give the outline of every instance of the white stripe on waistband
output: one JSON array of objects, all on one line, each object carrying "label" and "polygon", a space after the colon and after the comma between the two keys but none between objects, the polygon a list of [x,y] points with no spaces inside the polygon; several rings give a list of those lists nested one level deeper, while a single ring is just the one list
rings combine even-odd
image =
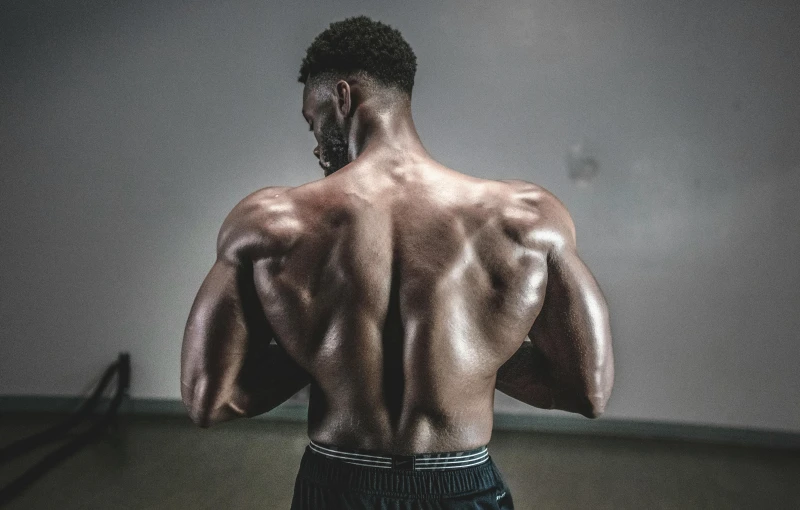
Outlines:
[{"label": "white stripe on waistband", "polygon": [[[470,467],[484,463],[489,457],[488,449],[484,446],[480,451],[466,455],[450,456],[446,453],[435,457],[414,457],[414,463],[414,470],[452,469]],[[335,450],[310,441],[309,447],[313,451],[321,455],[337,459],[350,464],[368,467],[391,469],[395,466],[392,456],[373,455]],[[401,457],[412,457],[414,456],[397,456]]]},{"label": "white stripe on waistband", "polygon": [[480,457],[488,455],[488,449],[483,449],[482,451],[467,455],[460,456],[456,457],[445,457],[423,458],[418,458],[414,461],[418,464],[421,463],[431,463],[450,462],[469,461],[474,459]]},{"label": "white stripe on waistband", "polygon": [[381,460],[361,459],[349,457],[349,456],[331,453],[319,450],[318,451],[314,445],[309,445],[311,449],[320,454],[325,456],[351,461],[358,461],[359,463],[363,463],[363,465],[378,466],[384,466],[391,467],[391,460]]},{"label": "white stripe on waistband", "polygon": [[415,467],[415,470],[430,470],[441,469],[445,468],[448,469],[459,468],[463,468],[475,466],[483,463],[488,460],[488,456],[486,457],[475,461],[471,463],[455,465],[439,466],[419,466]]},{"label": "white stripe on waistband", "polygon": [[310,445],[311,445],[322,451],[327,452],[334,454],[345,455],[349,458],[357,458],[366,460],[371,459],[379,460],[383,460],[391,462],[391,457],[387,456],[375,455],[371,455],[358,453],[344,452],[337,450],[330,449],[320,445],[310,440]]}]

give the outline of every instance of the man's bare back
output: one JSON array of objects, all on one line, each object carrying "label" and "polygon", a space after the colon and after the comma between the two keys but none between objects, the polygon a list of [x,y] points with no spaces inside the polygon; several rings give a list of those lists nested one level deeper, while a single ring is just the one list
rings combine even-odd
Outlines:
[{"label": "man's bare back", "polygon": [[607,306],[595,279],[577,255],[574,224],[562,203],[543,188],[523,181],[494,181],[463,175],[436,162],[423,145],[410,112],[417,57],[398,30],[362,15],[331,24],[308,48],[297,80],[304,84],[301,113],[316,144],[312,151],[326,178],[294,188],[267,187],[244,198],[224,220],[217,241],[217,259],[196,296],[185,329],[181,359],[181,395],[191,417],[200,427],[268,412],[310,383],[308,431],[310,441],[301,459],[292,501],[292,509],[353,508],[514,508],[510,490],[489,454],[495,388],[531,406],[570,411],[594,418],[603,412],[613,384],[613,361]]},{"label": "man's bare back", "polygon": [[307,375],[312,388],[309,405],[309,437],[317,442],[394,453],[410,453],[464,450],[487,444],[491,436],[494,393],[498,371],[521,347],[543,305],[548,276],[547,257],[574,240],[571,220],[560,202],[543,188],[521,181],[495,181],[466,176],[428,160],[377,172],[355,161],[344,172],[295,188],[265,188],[248,196],[230,213],[220,233],[221,250],[230,261],[251,261],[255,290],[276,343]]}]

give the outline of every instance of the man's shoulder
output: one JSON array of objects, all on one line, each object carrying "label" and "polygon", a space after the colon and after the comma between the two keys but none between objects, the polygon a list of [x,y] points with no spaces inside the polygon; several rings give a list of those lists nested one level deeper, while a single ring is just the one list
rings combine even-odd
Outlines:
[{"label": "man's shoulder", "polygon": [[522,242],[553,247],[561,245],[575,239],[575,227],[571,216],[564,203],[553,193],[540,185],[519,179],[500,180],[509,186],[508,214],[512,219]]},{"label": "man's shoulder", "polygon": [[293,211],[291,192],[294,188],[282,186],[273,186],[260,189],[251,193],[238,202],[227,216],[225,222],[230,224],[231,228],[248,230],[256,227],[263,228],[272,228],[276,226],[276,221],[291,215]]},{"label": "man's shoulder", "polygon": [[552,201],[558,201],[557,197],[551,192],[542,186],[531,182],[520,179],[504,179],[499,181],[507,185],[512,199],[518,199],[537,206],[549,206]]},{"label": "man's shoulder", "polygon": [[287,193],[294,188],[286,186],[269,186],[267,187],[261,188],[247,195],[235,206],[233,210],[247,210],[254,209],[272,202],[281,197],[285,197]]},{"label": "man's shoulder", "polygon": [[217,241],[218,255],[233,259],[246,255],[251,258],[270,255],[285,248],[286,244],[293,238],[293,234],[297,229],[297,221],[292,204],[292,199],[289,192],[294,188],[282,186],[273,186],[260,189],[251,193],[238,202],[226,217],[220,229]]}]

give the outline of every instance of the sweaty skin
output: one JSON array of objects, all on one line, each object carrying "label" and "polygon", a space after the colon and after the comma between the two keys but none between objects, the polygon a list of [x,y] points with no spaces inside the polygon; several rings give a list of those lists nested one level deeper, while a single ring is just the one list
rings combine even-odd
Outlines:
[{"label": "sweaty skin", "polygon": [[593,417],[602,413],[613,384],[613,360],[606,302],[594,278],[577,255],[574,225],[562,203],[548,191],[529,182],[487,180],[461,174],[425,157],[376,158],[364,156],[320,180],[294,188],[272,187],[261,189],[242,200],[227,217],[218,236],[217,260],[195,299],[186,327],[182,355],[182,395],[193,420],[201,426],[268,411],[310,383],[308,436],[321,443],[401,454],[466,450],[487,444],[492,436],[494,388],[531,405],[547,409],[561,409]]}]

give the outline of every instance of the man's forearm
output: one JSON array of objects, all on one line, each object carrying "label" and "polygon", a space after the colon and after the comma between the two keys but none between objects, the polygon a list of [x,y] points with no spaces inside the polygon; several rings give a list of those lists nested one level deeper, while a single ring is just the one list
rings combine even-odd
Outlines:
[{"label": "man's forearm", "polygon": [[230,405],[245,416],[250,417],[259,415],[269,411],[281,404],[311,382],[311,376],[304,370],[277,344],[270,344],[260,356],[247,359],[237,381],[237,387]]},{"label": "man's forearm", "polygon": [[538,408],[547,409],[555,409],[578,413],[588,417],[594,417],[591,408],[583,393],[578,389],[574,383],[559,375],[565,372],[555,365],[558,360],[549,360],[541,349],[536,346],[533,342],[526,340],[514,355],[497,371],[496,389],[513,398]]},{"label": "man's forearm", "polygon": [[547,377],[548,363],[541,351],[534,346],[530,341],[526,340],[512,357],[505,362],[497,372],[496,389],[513,398],[538,408],[553,409],[553,397],[551,388]]},{"label": "man's forearm", "polygon": [[[234,381],[226,388],[218,388],[208,393],[212,395],[229,395],[225,398],[191,399],[192,405],[187,406],[192,420],[203,428],[238,418],[250,417],[265,413],[287,400],[310,382],[310,376],[290,358],[282,348],[274,344],[269,344],[249,351],[245,357],[240,370]],[[187,396],[193,391],[192,386],[184,383]]]}]

